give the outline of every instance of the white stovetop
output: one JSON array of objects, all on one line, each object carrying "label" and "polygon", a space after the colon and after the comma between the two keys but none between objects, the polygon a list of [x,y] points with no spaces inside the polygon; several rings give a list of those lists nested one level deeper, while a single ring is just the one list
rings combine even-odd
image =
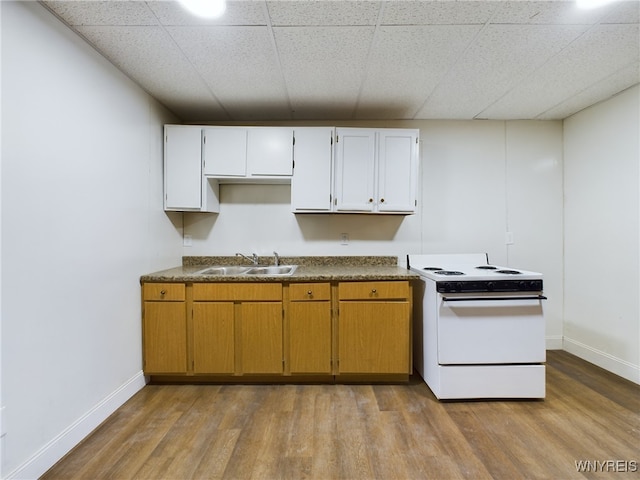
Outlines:
[{"label": "white stovetop", "polygon": [[[543,278],[541,273],[523,270],[518,268],[489,264],[486,253],[478,254],[448,254],[426,255],[409,255],[409,262],[410,270],[423,276],[438,281],[462,281],[485,280],[530,280]],[[435,273],[431,268],[437,268],[448,271],[461,272],[465,275],[444,275]],[[509,274],[502,271],[518,271],[518,274]],[[496,269],[476,268],[483,266],[492,266]]]}]

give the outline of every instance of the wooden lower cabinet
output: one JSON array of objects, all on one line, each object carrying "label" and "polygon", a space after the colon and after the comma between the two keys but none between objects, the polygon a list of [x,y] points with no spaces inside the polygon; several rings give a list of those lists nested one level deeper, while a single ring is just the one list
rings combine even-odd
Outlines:
[{"label": "wooden lower cabinet", "polygon": [[208,375],[279,374],[283,374],[283,358],[282,325],[283,309],[281,301],[271,302],[193,302],[193,374]]},{"label": "wooden lower cabinet", "polygon": [[283,309],[282,302],[242,302],[238,307],[239,314],[236,320],[239,324],[237,344],[240,351],[237,367],[237,373],[248,374],[282,374],[284,370],[283,341]]},{"label": "wooden lower cabinet", "polygon": [[193,302],[193,374],[235,374],[235,319],[233,302]]},{"label": "wooden lower cabinet", "polygon": [[143,289],[143,369],[146,374],[186,374],[188,369],[187,360],[187,321],[184,284],[144,284]]},{"label": "wooden lower cabinet", "polygon": [[378,282],[259,283],[241,283],[143,284],[143,335],[144,373],[156,377],[212,378],[261,377],[289,379],[317,378],[326,381],[352,378],[356,375],[406,378],[411,372],[411,284],[407,281],[382,281]]},{"label": "wooden lower cabinet", "polygon": [[331,290],[330,283],[306,284],[290,284],[289,289],[289,334],[288,338],[289,346],[289,369],[291,374],[332,374],[332,323]]},{"label": "wooden lower cabinet", "polygon": [[409,323],[408,319],[409,311],[409,302],[377,302],[341,302],[340,307],[339,332],[339,373],[388,374],[408,374],[410,361],[409,356]]},{"label": "wooden lower cabinet", "polygon": [[354,282],[340,283],[338,290],[339,299],[338,342],[338,374],[411,374],[411,291],[409,282],[396,282]]},{"label": "wooden lower cabinet", "polygon": [[252,375],[272,374],[281,375],[283,371],[283,318],[282,285],[278,283],[204,283],[192,285],[193,311],[193,373],[199,375]]}]

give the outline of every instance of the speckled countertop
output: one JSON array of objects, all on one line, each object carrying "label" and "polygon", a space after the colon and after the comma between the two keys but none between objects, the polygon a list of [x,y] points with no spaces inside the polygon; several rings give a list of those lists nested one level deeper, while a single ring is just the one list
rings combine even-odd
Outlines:
[{"label": "speckled countertop", "polygon": [[[347,281],[388,280],[411,280],[419,278],[417,274],[397,265],[398,259],[392,256],[337,256],[287,257],[282,256],[280,260],[280,265],[298,265],[297,269],[290,275],[205,275],[197,273],[207,267],[218,266],[240,265],[250,267],[250,262],[239,257],[183,257],[183,265],[177,267],[144,275],[140,277],[140,282],[274,282]],[[274,257],[259,257],[259,265],[274,265]]]}]

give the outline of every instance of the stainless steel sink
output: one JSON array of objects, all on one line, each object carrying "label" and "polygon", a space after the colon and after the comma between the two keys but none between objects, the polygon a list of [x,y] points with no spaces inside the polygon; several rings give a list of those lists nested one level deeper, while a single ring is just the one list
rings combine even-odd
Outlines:
[{"label": "stainless steel sink", "polygon": [[251,268],[244,273],[250,275],[292,275],[296,269],[298,265],[283,265],[279,266],[271,266],[255,267]]},{"label": "stainless steel sink", "polygon": [[298,265],[283,265],[279,266],[260,266],[256,267],[246,266],[211,266],[195,272],[196,274],[203,275],[218,275],[222,276],[237,275],[291,275],[296,269]]},{"label": "stainless steel sink", "polygon": [[253,267],[241,266],[212,266],[196,272],[196,274],[207,275],[241,275],[245,273]]}]

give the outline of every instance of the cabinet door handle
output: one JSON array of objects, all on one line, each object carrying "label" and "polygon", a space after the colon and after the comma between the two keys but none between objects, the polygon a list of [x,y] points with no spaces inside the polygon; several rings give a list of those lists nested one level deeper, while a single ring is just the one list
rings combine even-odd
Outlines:
[{"label": "cabinet door handle", "polygon": [[165,290],[161,290],[160,293],[161,295],[165,295],[166,293],[166,291]]},{"label": "cabinet door handle", "polygon": [[369,203],[373,203],[373,198],[369,198]]},{"label": "cabinet door handle", "polygon": [[384,203],[384,198],[381,198],[380,201],[380,203]]}]

